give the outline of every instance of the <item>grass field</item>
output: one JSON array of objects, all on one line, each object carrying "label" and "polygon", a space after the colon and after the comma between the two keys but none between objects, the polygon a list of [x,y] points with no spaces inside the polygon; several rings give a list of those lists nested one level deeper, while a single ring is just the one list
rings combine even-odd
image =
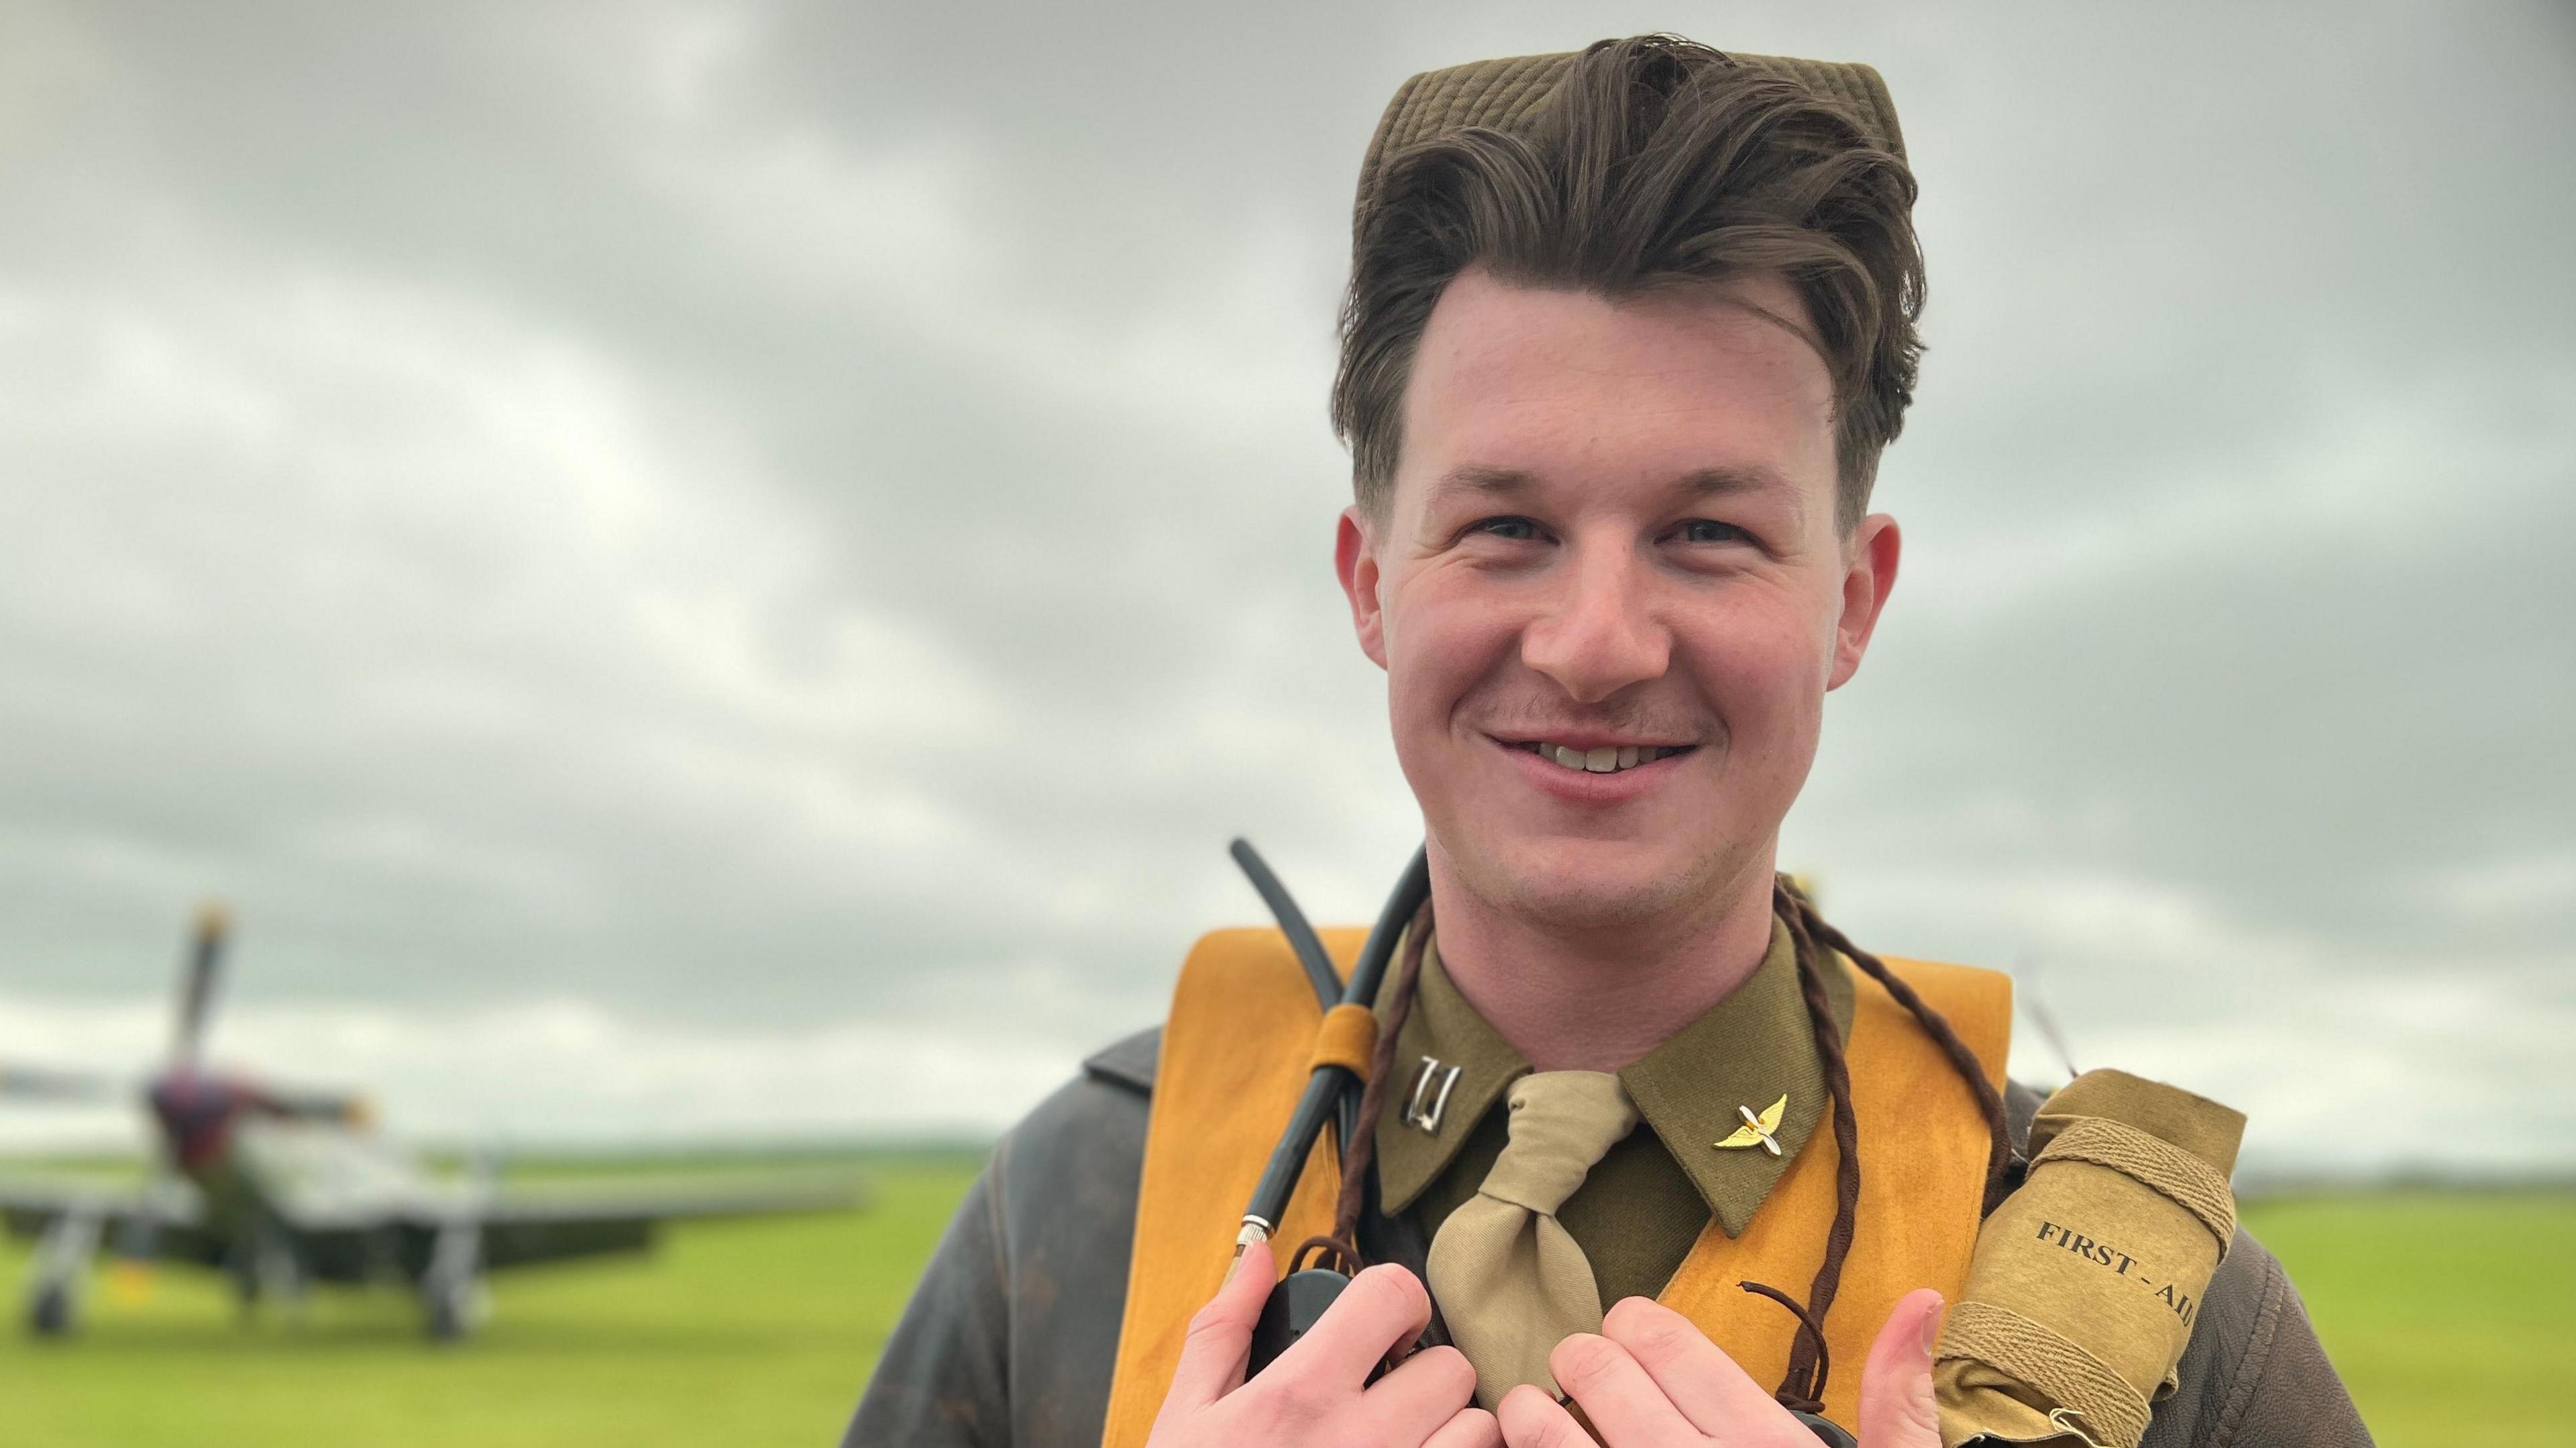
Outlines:
[{"label": "grass field", "polygon": [[2576,1377],[2576,1194],[2447,1194],[2423,1192],[2256,1202],[2244,1211],[2249,1226],[2284,1262],[2306,1300],[2318,1332],[2382,1445],[2576,1445],[2576,1415],[2559,1396]]},{"label": "grass field", "polygon": [[368,1448],[527,1448],[531,1445],[833,1444],[880,1346],[977,1162],[953,1158],[878,1163],[869,1169],[873,1201],[865,1211],[827,1216],[699,1224],[673,1229],[651,1259],[572,1264],[495,1278],[491,1322],[472,1342],[448,1349],[425,1342],[411,1301],[394,1291],[312,1293],[306,1322],[238,1325],[229,1297],[210,1273],[161,1271],[146,1302],[119,1301],[112,1277],[99,1283],[83,1335],[69,1342],[31,1341],[14,1322],[27,1244],[11,1243],[0,1265],[13,1321],[0,1334],[0,1444],[8,1448],[155,1448],[159,1445]]},{"label": "grass field", "polygon": [[[445,1350],[423,1342],[409,1302],[392,1293],[316,1294],[305,1322],[239,1327],[219,1286],[205,1275],[164,1272],[141,1302],[101,1284],[84,1337],[68,1343],[35,1343],[13,1328],[0,1333],[0,1443],[10,1448],[361,1445],[526,1445],[831,1444],[973,1165],[959,1158],[927,1158],[878,1163],[872,1208],[844,1216],[684,1227],[649,1261],[569,1266],[500,1280],[491,1325],[472,1344]],[[2576,1444],[2557,1391],[2576,1365],[2576,1196],[2401,1194],[2255,1203],[2247,1220],[2287,1262],[2380,1442],[2395,1446]],[[18,1243],[0,1252],[0,1276],[14,1296],[26,1250]]]}]

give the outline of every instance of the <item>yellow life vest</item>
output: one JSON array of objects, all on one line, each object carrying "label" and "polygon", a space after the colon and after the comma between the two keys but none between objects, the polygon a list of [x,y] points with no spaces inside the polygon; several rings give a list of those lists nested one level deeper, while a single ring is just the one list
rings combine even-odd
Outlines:
[{"label": "yellow life vest", "polygon": [[[1322,1015],[1312,987],[1281,934],[1242,928],[1205,935],[1186,959],[1162,1038],[1144,1157],[1123,1323],[1103,1436],[1104,1448],[1142,1448],[1169,1387],[1190,1318],[1222,1285],[1245,1204],[1308,1078]],[[1855,1014],[1846,1052],[1864,1172],[1853,1246],[1825,1327],[1834,1370],[1825,1397],[1828,1417],[1854,1424],[1861,1367],[1873,1339],[1900,1296],[1927,1285],[1956,1302],[1975,1249],[1991,1134],[1974,1098],[1939,1047],[1881,985],[1855,970]],[[1817,1129],[1738,1238],[1710,1222],[1658,1299],[1691,1319],[1760,1384],[1780,1380],[1796,1326],[1789,1313],[1738,1288],[1740,1280],[1766,1282],[1802,1298],[1819,1264],[1834,1208],[1837,1153],[1830,1129]],[[1889,966],[1947,1019],[2000,1090],[2011,1032],[2011,981],[1998,972],[1890,958]],[[1284,1247],[1329,1230],[1340,1178],[1327,1135],[1318,1144],[1273,1240]],[[1319,932],[1346,974],[1365,932],[1347,927]]]}]

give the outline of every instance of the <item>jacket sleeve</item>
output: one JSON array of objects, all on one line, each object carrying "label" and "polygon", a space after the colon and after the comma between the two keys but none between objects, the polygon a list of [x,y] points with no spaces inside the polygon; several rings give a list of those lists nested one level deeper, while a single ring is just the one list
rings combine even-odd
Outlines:
[{"label": "jacket sleeve", "polygon": [[892,1448],[898,1444],[923,1448],[1002,1448],[1010,1443],[1007,1364],[1009,1294],[998,1209],[1003,1155],[997,1151],[958,1209],[882,1354],[843,1441],[844,1448]]},{"label": "jacket sleeve", "polygon": [[2372,1441],[2313,1330],[2299,1296],[2276,1258],[2240,1226],[2227,1256],[2205,1295],[2202,1314],[2179,1369],[2180,1385],[2172,1398],[2160,1404],[2141,1448],[2368,1448]]},{"label": "jacket sleeve", "polygon": [[1092,1058],[1081,1077],[1059,1090],[1005,1136],[956,1214],[882,1356],[843,1439],[844,1448],[1094,1448],[1103,1424],[1123,1312],[1157,1036],[1146,1032]]}]

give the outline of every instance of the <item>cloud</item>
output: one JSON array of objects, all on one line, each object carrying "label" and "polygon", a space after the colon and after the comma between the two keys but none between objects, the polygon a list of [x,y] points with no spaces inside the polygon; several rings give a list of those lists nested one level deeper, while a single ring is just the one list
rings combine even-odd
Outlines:
[{"label": "cloud", "polygon": [[1264,15],[1029,7],[964,26],[948,12],[780,2],[383,11],[16,5],[0,17],[0,872],[0,988],[22,1045],[124,1060],[154,1034],[186,905],[228,894],[244,921],[222,1017],[263,1065],[385,1083],[404,1121],[468,1127],[492,1104],[420,1043],[463,1032],[488,1080],[529,1080],[566,1128],[660,1130],[702,1089],[737,1121],[860,1121],[913,1073],[992,1122],[1093,1046],[1155,1016],[1187,938],[1257,912],[1220,852],[1248,831],[1322,918],[1367,919],[1419,830],[1384,738],[1379,679],[1348,643],[1325,549],[1346,472],[1321,420],[1351,172],[1383,96],[1411,70],[1669,24],[1751,50],[1872,58],[1904,106],[1933,278],[1925,388],[1880,485],[1910,539],[1904,584],[1866,670],[1842,696],[1788,846],[1858,938],[1901,952],[2031,966],[2084,1056],[2149,1063],[2256,1109],[2259,1149],[2504,1160],[2569,1149],[2554,1032],[2572,1009],[2569,570],[2576,301],[2554,281],[2576,191],[2546,149],[2576,118],[2564,19],[2538,10],[1785,12],[1326,7]]},{"label": "cloud", "polygon": [[[276,1002],[235,1013],[210,1041],[210,1062],[280,1087],[359,1091],[397,1137],[492,1149],[619,1143],[694,1145],[729,1136],[753,1139],[981,1136],[1001,1131],[1034,1099],[1072,1077],[1079,1056],[1048,1035],[971,1029],[952,1021],[897,1021],[875,1016],[763,1029],[674,1027],[637,1022],[579,998],[542,996],[492,1008],[388,1009],[339,1001]],[[70,1059],[126,1068],[135,1092],[166,1041],[167,1013],[158,1003],[0,1001],[0,1051],[13,1061]],[[0,1149],[142,1146],[140,1101],[77,1107],[0,1105]]]}]

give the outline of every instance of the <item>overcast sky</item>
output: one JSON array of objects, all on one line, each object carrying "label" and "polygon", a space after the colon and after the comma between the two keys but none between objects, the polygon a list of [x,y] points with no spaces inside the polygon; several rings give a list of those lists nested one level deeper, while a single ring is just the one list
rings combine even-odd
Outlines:
[{"label": "overcast sky", "polygon": [[[1420,832],[1385,736],[1382,682],[1350,641],[1328,554],[1348,467],[1323,420],[1352,179],[1380,105],[1412,71],[1664,27],[1728,48],[1873,62],[1893,87],[1918,175],[1931,282],[1924,384],[1878,495],[1908,528],[1905,576],[1863,675],[1839,695],[1785,854],[1866,944],[2016,969],[2063,1021],[2079,1061],[2163,1074],[2252,1111],[2249,1158],[2278,1166],[2576,1162],[2576,286],[2576,13],[2562,7],[1476,5],[0,4],[0,1058],[141,1067],[159,1050],[187,909],[219,894],[242,922],[214,1053],[297,1079],[374,1082],[398,1128],[541,1136],[1001,1125],[1098,1044],[1154,1019],[1193,935],[1259,914],[1222,848],[1248,832],[1321,918],[1366,919]],[[2025,1029],[2020,1069],[2060,1071]]]}]

